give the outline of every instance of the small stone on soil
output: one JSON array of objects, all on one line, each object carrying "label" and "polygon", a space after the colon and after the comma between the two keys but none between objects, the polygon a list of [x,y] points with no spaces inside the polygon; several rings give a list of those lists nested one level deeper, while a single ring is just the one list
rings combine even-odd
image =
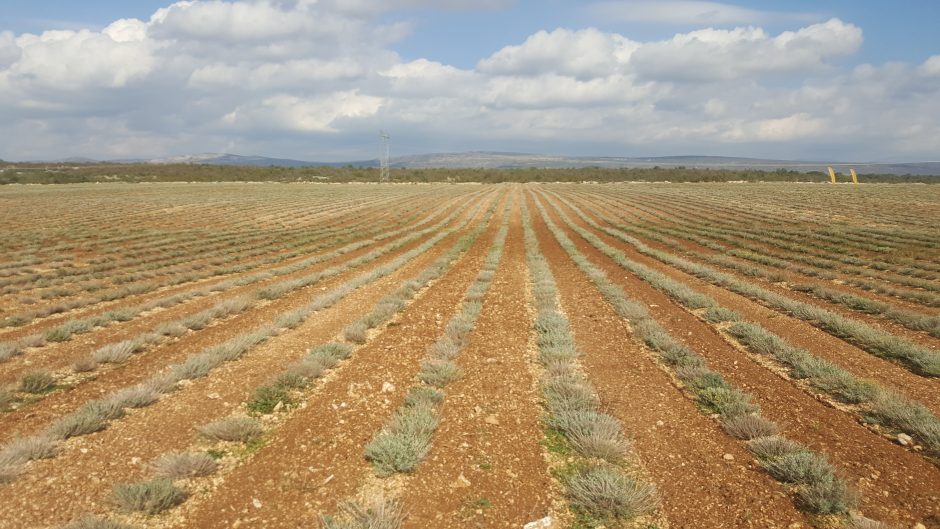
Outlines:
[{"label": "small stone on soil", "polygon": [[554,521],[551,516],[547,516],[542,519],[527,523],[523,527],[523,529],[552,529],[554,526]]},{"label": "small stone on soil", "polygon": [[728,461],[732,461],[734,460],[734,456],[732,454],[728,453],[727,453],[723,455],[723,459]]},{"label": "small stone on soil", "polygon": [[903,446],[910,446],[914,443],[912,437],[904,433],[900,433],[897,437],[898,443]]}]

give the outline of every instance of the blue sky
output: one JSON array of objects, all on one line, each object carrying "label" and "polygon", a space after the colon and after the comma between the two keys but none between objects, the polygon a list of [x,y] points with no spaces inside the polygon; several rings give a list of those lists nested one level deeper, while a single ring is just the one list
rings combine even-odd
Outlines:
[{"label": "blue sky", "polygon": [[940,2],[810,1],[703,2],[691,0],[630,0],[583,2],[556,0],[287,0],[197,1],[193,5],[151,0],[134,1],[0,0],[0,133],[17,140],[0,145],[0,158],[111,157],[158,157],[213,150],[333,161],[375,157],[372,137],[379,127],[391,129],[394,149],[401,154],[447,150],[496,150],[606,155],[705,154],[864,161],[940,159],[940,73]]},{"label": "blue sky", "polygon": [[[537,30],[564,27],[592,26],[621,33],[637,39],[648,40],[669,38],[677,32],[698,29],[694,24],[670,24],[610,23],[583,11],[584,2],[559,0],[520,0],[505,9],[474,12],[410,9],[389,15],[389,19],[412,21],[416,26],[415,33],[394,47],[407,59],[428,58],[464,67],[472,67],[478,59],[496,51],[506,43],[520,41]],[[879,63],[893,61],[921,62],[940,51],[940,2],[931,0],[911,1],[846,0],[822,2],[802,0],[741,2],[736,5],[767,11],[815,14],[818,21],[836,17],[864,28],[866,39],[854,61]],[[166,0],[103,1],[47,0],[0,0],[0,28],[20,32],[39,32],[50,29],[102,28],[117,18],[147,18],[157,9],[169,4]],[[782,21],[762,26],[771,31],[791,29],[792,24]],[[736,24],[723,24],[716,27],[732,27]]]}]

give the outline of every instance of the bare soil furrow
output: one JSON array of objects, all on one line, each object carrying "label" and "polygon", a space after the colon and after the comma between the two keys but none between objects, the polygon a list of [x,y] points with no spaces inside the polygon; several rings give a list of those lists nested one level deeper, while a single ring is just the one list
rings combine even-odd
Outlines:
[{"label": "bare soil furrow", "polygon": [[[796,510],[784,490],[760,469],[743,446],[726,435],[715,422],[704,416],[632,337],[630,330],[568,257],[538,216],[533,214],[534,222],[543,251],[552,268],[578,344],[583,351],[582,362],[601,399],[604,411],[618,418],[633,435],[634,447],[660,492],[663,510],[672,528],[725,527],[787,527],[794,523],[806,523],[804,516]],[[724,458],[727,453],[734,458],[730,461]]]},{"label": "bare soil furrow", "polygon": [[[167,365],[180,360],[187,355],[223,341],[237,332],[258,327],[271,319],[270,314],[284,313],[310,302],[311,293],[321,292],[341,284],[352,276],[361,273],[360,268],[344,272],[271,302],[260,303],[253,309],[160,346],[147,354],[137,355],[117,369],[107,370],[95,379],[87,381],[69,391],[61,391],[48,395],[39,402],[24,409],[24,413],[5,413],[0,416],[0,439],[4,440],[36,430],[48,422],[77,408],[90,399],[97,398],[111,390],[140,382]],[[418,239],[369,263],[368,268],[376,268],[419,245],[423,239]]]},{"label": "bare soil furrow", "polygon": [[[198,426],[225,415],[251,395],[252,390],[299,356],[305,348],[329,340],[360,314],[363,306],[370,306],[401,282],[424,268],[440,255],[460,234],[454,233],[440,242],[436,250],[422,255],[388,276],[356,291],[332,307],[316,314],[299,328],[269,340],[237,361],[224,364],[210,376],[195,380],[153,405],[133,412],[104,431],[75,439],[65,444],[59,456],[51,460],[32,461],[30,470],[14,483],[0,489],[0,501],[10,501],[20,513],[13,525],[5,525],[0,520],[0,527],[38,526],[49,522],[49,506],[23,501],[27,497],[56,498],[55,520],[61,523],[87,512],[99,512],[108,508],[107,498],[114,483],[143,477],[148,471],[146,464],[166,451],[184,448],[190,444]],[[165,432],[157,437],[152,433],[156,431]],[[253,328],[257,323],[239,328]],[[270,311],[269,315],[282,311]]]},{"label": "bare soil furrow", "polygon": [[804,321],[787,315],[723,288],[704,281],[637,251],[630,245],[603,232],[595,230],[562,204],[558,204],[578,226],[589,230],[605,242],[621,251],[631,259],[688,285],[695,290],[714,298],[720,305],[741,313],[750,321],[758,323],[771,331],[784,336],[793,344],[808,350],[821,357],[842,366],[858,376],[869,378],[899,389],[928,406],[936,413],[940,410],[940,393],[936,392],[937,380],[916,375],[898,364],[872,355],[847,342],[833,336]]},{"label": "bare soil furrow", "polygon": [[[492,224],[463,258],[424,292],[385,330],[356,351],[351,361],[336,370],[252,458],[230,473],[209,497],[188,502],[183,511],[184,520],[173,526],[205,529],[245,524],[269,527],[294,527],[317,524],[318,516],[335,508],[337,501],[351,495],[360,485],[361,478],[371,466],[362,456],[363,447],[402,401],[409,383],[415,378],[424,349],[436,339],[450,315],[455,312],[465,289],[480,267],[495,233],[496,223]],[[263,506],[255,508],[254,499]]]},{"label": "bare soil furrow", "polygon": [[[937,500],[940,489],[940,470],[920,456],[873,434],[852,417],[817,400],[762,366],[751,361],[746,355],[729,344],[710,326],[676,304],[667,296],[633,275],[627,274],[617,265],[566,227],[579,250],[604,269],[614,281],[650,308],[650,312],[674,336],[682,338],[692,348],[706,358],[710,366],[735,385],[743,388],[754,396],[764,416],[782,425],[790,437],[828,455],[833,463],[850,477],[850,481],[863,493],[862,511],[875,519],[904,524],[927,523],[940,519]],[[565,226],[553,210],[552,219]],[[746,455],[744,461],[753,461],[750,455]]]},{"label": "bare soil furrow", "polygon": [[535,346],[531,335],[532,319],[525,294],[527,278],[518,205],[514,209],[503,257],[483,304],[483,310],[466,346],[457,359],[464,375],[448,386],[440,417],[441,423],[434,435],[431,451],[406,484],[402,500],[407,516],[403,527],[518,527],[546,516],[559,493],[549,475],[540,440],[542,435],[539,413],[537,380],[528,366]]},{"label": "bare soil furrow", "polygon": [[[4,365],[0,365],[0,383],[11,383],[25,371],[39,369],[60,369],[73,363],[86,355],[92,350],[103,345],[137,337],[156,328],[159,324],[176,320],[206,309],[224,299],[230,299],[246,295],[252,296],[257,290],[266,286],[297,278],[326,269],[339,263],[353,259],[368,253],[378,246],[383,246],[395,241],[398,237],[379,241],[373,244],[339,255],[334,256],[290,273],[238,287],[233,287],[220,292],[200,297],[167,309],[153,309],[147,314],[123,325],[112,325],[94,332],[83,334],[60,344],[51,344],[13,359]],[[425,218],[413,227],[413,231],[427,227],[435,218]],[[329,257],[330,251],[304,256],[305,260],[318,255]],[[280,268],[289,265],[282,263],[273,268]],[[405,235],[411,232],[410,228]]]}]

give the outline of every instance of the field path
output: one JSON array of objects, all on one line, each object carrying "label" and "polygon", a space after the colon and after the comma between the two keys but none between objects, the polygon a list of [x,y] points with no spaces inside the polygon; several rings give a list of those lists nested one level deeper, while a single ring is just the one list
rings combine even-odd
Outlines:
[{"label": "field path", "polygon": [[357,489],[370,465],[363,457],[363,448],[403,400],[407,389],[417,375],[425,349],[437,339],[449,318],[457,309],[467,286],[477,273],[498,227],[498,214],[471,249],[441,278],[418,296],[387,329],[356,351],[349,362],[324,379],[322,387],[276,431],[272,439],[247,462],[230,473],[210,496],[191,500],[185,504],[173,526],[203,529],[226,528],[244,524],[251,527],[284,528],[317,526],[319,515],[334,511],[338,501],[350,497]]},{"label": "field path", "polygon": [[[868,516],[888,522],[901,522],[909,525],[926,520],[940,519],[940,470],[921,456],[870,432],[852,417],[817,400],[786,380],[752,361],[743,353],[724,340],[710,325],[700,320],[647,283],[629,274],[567,227],[552,208],[547,208],[553,221],[564,229],[581,252],[606,272],[612,280],[649,308],[651,314],[672,335],[684,341],[707,360],[711,368],[723,375],[728,381],[753,395],[764,416],[781,425],[788,436],[828,455],[831,461],[849,477],[849,482],[865,495],[861,510]],[[624,243],[617,245],[613,239],[598,233],[607,242],[633,257]],[[742,447],[744,461],[754,462],[753,458],[740,443],[730,441]],[[695,288],[699,286],[691,281],[685,281]],[[681,453],[670,449],[671,454]]]},{"label": "field path", "polygon": [[[726,435],[716,422],[703,415],[634,339],[629,327],[612,309],[552,236],[530,200],[530,210],[541,248],[551,267],[577,343],[583,352],[580,359],[588,378],[596,387],[604,411],[616,417],[633,437],[634,449],[660,492],[663,511],[672,529],[729,528],[786,528],[795,523],[806,523],[805,516],[796,510],[784,489],[759,468],[743,445]],[[730,454],[734,460],[724,460],[725,454]]]},{"label": "field path", "polygon": [[[714,299],[722,306],[740,313],[749,321],[756,323],[783,337],[792,344],[841,366],[858,376],[867,377],[897,388],[940,415],[940,379],[928,378],[917,375],[899,364],[875,356],[804,321],[767,307],[757,302],[686,273],[639,252],[630,245],[591,227],[560,202],[552,201],[577,225],[592,232],[608,244],[623,252],[630,259],[654,269]],[[604,220],[578,207],[601,226],[610,227]],[[576,233],[571,237],[581,246],[589,246]],[[591,247],[595,255],[603,255]],[[618,276],[623,276],[624,272],[621,268]]]},{"label": "field path", "polygon": [[[316,313],[299,327],[267,341],[235,361],[224,364],[205,377],[195,380],[148,407],[129,411],[127,417],[115,421],[104,431],[73,439],[63,444],[58,457],[31,462],[27,471],[13,483],[0,488],[0,502],[19,514],[15,520],[0,518],[0,528],[20,529],[54,521],[63,523],[85,512],[99,512],[107,508],[107,498],[114,483],[145,478],[149,473],[146,464],[167,451],[184,449],[190,445],[198,427],[231,413],[233,408],[248,399],[256,387],[301,357],[308,348],[328,341],[401,283],[427,267],[461,236],[462,232],[449,235],[428,252],[419,256],[395,272],[355,291],[333,306]],[[254,321],[244,322],[228,330],[229,336],[252,328],[272,319],[275,313],[267,312]],[[317,287],[313,292],[303,293],[300,302],[305,303],[325,291]],[[153,374],[160,367],[140,368],[140,378]],[[134,382],[126,381],[109,387],[113,389]],[[190,353],[201,349],[193,348],[184,351]]]},{"label": "field path", "polygon": [[519,205],[514,206],[503,256],[483,304],[483,309],[466,346],[456,360],[463,372],[461,377],[447,386],[445,400],[441,410],[441,423],[434,434],[432,450],[407,483],[403,498],[406,515],[404,528],[455,527],[517,528],[547,515],[558,493],[550,476],[540,441],[543,435],[541,430],[538,379],[531,367],[536,355],[527,287],[528,281]]}]

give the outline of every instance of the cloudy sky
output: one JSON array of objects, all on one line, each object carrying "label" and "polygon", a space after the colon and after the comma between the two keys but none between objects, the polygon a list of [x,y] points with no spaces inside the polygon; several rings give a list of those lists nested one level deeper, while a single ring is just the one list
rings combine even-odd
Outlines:
[{"label": "cloudy sky", "polygon": [[376,158],[380,128],[391,133],[393,154],[485,150],[624,156],[694,154],[858,161],[940,161],[940,1],[759,1],[728,3],[691,0],[246,0],[240,1],[0,0],[0,159],[21,160],[84,156],[101,159],[223,152],[330,161]]}]

